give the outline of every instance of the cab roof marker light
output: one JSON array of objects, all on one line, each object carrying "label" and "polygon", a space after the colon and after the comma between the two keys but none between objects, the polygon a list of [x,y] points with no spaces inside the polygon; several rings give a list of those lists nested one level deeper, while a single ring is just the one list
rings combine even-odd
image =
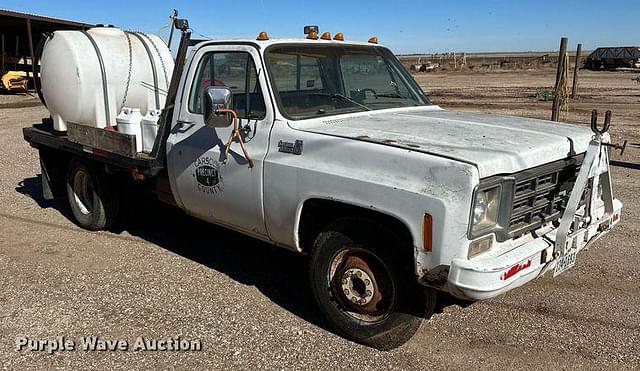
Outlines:
[{"label": "cab roof marker light", "polygon": [[265,41],[269,40],[269,36],[268,36],[267,32],[263,31],[261,32],[260,32],[256,40],[261,41]]},{"label": "cab roof marker light", "polygon": [[378,44],[378,38],[374,36],[375,37],[371,37],[368,41],[370,43],[374,44]]},{"label": "cab roof marker light", "polygon": [[344,34],[342,33],[336,33],[333,39],[333,40],[338,41],[344,41]]},{"label": "cab roof marker light", "polygon": [[318,35],[316,31],[312,31],[307,35],[307,39],[314,40],[318,40]]},{"label": "cab roof marker light", "polygon": [[331,36],[330,32],[324,32],[321,37],[322,40],[331,40]]}]

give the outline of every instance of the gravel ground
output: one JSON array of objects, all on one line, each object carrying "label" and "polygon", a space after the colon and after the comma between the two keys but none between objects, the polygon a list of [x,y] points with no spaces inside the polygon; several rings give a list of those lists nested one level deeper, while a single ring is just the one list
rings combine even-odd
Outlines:
[{"label": "gravel ground", "polygon": [[[146,217],[121,231],[92,233],[80,229],[71,222],[63,202],[45,202],[41,197],[37,153],[22,140],[21,128],[45,117],[47,111],[31,97],[0,96],[0,251],[0,367],[7,369],[97,368],[106,369],[192,369],[234,368],[301,369],[436,369],[480,368],[485,369],[567,369],[640,368],[640,254],[636,237],[640,235],[639,194],[640,170],[619,166],[613,169],[615,193],[625,204],[623,221],[617,229],[578,257],[577,267],[555,279],[543,278],[496,299],[464,306],[443,295],[439,310],[409,343],[391,352],[381,352],[344,340],[327,329],[312,301],[306,279],[305,258],[188,217],[179,212],[152,202],[143,202]],[[16,337],[21,336],[42,340],[62,336],[76,340],[83,336],[98,336],[108,339],[127,339],[131,345],[138,336],[157,338],[178,337],[201,340],[202,352],[79,351],[47,353],[14,350]],[[638,164],[638,150],[632,147],[622,160]],[[435,102],[455,106],[454,98],[435,93]],[[443,85],[456,83],[458,76],[438,78]],[[496,107],[474,107],[487,111]]]}]

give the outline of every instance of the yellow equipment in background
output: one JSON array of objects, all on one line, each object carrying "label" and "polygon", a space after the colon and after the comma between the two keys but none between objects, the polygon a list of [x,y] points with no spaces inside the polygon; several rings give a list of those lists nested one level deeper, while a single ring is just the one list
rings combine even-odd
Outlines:
[{"label": "yellow equipment in background", "polygon": [[20,71],[9,71],[3,75],[1,79],[3,87],[7,90],[13,92],[26,92],[29,76],[28,72]]}]

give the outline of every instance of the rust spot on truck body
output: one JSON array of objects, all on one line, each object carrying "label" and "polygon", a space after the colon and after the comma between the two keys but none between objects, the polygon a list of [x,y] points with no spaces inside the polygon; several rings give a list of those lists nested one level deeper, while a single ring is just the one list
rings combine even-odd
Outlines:
[{"label": "rust spot on truck body", "polygon": [[420,278],[420,283],[424,285],[438,289],[443,288],[446,284],[448,280],[449,271],[449,267],[444,265],[440,265],[430,270],[423,269],[422,271],[423,275]]}]

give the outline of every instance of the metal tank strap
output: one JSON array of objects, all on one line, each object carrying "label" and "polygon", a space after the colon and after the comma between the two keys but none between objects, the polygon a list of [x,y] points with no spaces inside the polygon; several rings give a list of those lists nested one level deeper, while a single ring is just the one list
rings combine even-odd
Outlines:
[{"label": "metal tank strap", "polygon": [[105,66],[101,53],[97,44],[91,35],[87,31],[83,30],[79,32],[84,34],[88,38],[92,45],[97,55],[101,72],[103,88],[103,95],[105,107],[105,115],[107,123],[107,126],[111,126],[112,122],[111,121],[109,105],[108,91]]},{"label": "metal tank strap", "polygon": [[150,61],[152,72],[154,84],[155,101],[156,109],[159,110],[161,109],[160,105],[159,94],[159,89],[158,80],[155,63],[151,51],[141,35],[137,32],[127,32],[138,38],[139,41],[141,42],[145,49],[147,54]]},{"label": "metal tank strap", "polygon": [[169,79],[164,59],[161,54],[160,50],[154,41],[147,34],[143,33],[140,34],[145,37],[150,43],[154,48],[156,52],[161,63],[162,68],[166,83],[166,87],[168,88],[170,82]]}]

